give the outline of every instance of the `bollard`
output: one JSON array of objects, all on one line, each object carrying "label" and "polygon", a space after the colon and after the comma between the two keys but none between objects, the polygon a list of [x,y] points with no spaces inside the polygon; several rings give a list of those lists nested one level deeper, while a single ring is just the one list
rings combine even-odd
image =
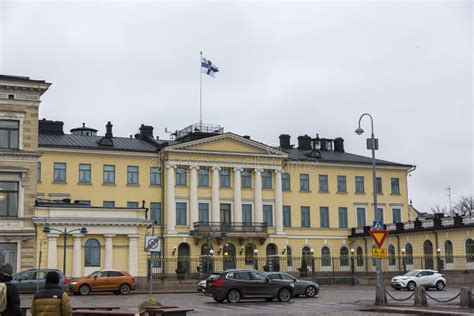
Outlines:
[{"label": "bollard", "polygon": [[421,286],[417,286],[415,289],[414,302],[414,306],[428,306],[427,299],[425,291],[425,288]]},{"label": "bollard", "polygon": [[471,289],[466,287],[464,287],[460,289],[460,306],[463,307],[468,307],[466,308],[474,307],[474,303],[473,301]]},{"label": "bollard", "polygon": [[387,303],[387,297],[385,291],[385,287],[383,286],[377,286],[376,289],[376,296],[375,305],[380,305],[385,306]]}]

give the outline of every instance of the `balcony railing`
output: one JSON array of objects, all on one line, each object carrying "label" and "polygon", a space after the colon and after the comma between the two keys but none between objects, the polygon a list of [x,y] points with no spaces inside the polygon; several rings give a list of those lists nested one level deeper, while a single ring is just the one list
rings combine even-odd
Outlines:
[{"label": "balcony railing", "polygon": [[248,237],[265,238],[265,239],[269,237],[267,225],[268,224],[260,222],[233,222],[229,223],[213,222],[193,222],[194,230],[192,234],[197,238],[201,238],[205,237],[210,234],[215,236],[244,238]]}]

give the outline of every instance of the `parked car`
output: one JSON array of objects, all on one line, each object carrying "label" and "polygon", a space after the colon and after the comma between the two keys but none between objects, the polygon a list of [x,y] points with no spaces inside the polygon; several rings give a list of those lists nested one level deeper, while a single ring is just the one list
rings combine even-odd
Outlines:
[{"label": "parked car", "polygon": [[65,276],[63,272],[58,270],[52,269],[31,269],[14,274],[11,283],[17,287],[19,293],[33,293],[44,288],[45,282],[46,274],[51,271],[56,271],[60,276],[60,281],[59,285],[66,291],[68,290],[68,281]]},{"label": "parked car", "polygon": [[206,287],[206,280],[203,280],[199,282],[197,287],[197,291],[203,293],[205,293]]},{"label": "parked car", "polygon": [[279,272],[268,272],[264,273],[267,277],[273,280],[281,280],[289,283],[294,285],[295,296],[301,295],[305,295],[307,297],[312,297],[316,296],[319,292],[319,286],[316,282],[303,280],[300,280],[288,274]]},{"label": "parked car", "polygon": [[116,270],[105,270],[101,271],[95,271],[86,277],[74,279],[70,281],[69,291],[75,294],[86,295],[92,292],[112,292],[117,295],[121,294],[125,295],[130,293],[131,290],[135,290],[136,286],[136,281],[129,273]]},{"label": "parked car", "polygon": [[424,286],[426,289],[431,288],[435,288],[438,290],[443,290],[446,285],[446,280],[443,274],[441,274],[437,271],[433,270],[412,270],[403,275],[394,277],[391,281],[391,285],[394,289],[399,290],[404,288],[413,291],[418,286]]},{"label": "parked car", "polygon": [[275,299],[284,302],[290,301],[294,294],[294,285],[282,280],[270,279],[260,272],[252,270],[228,270],[221,272],[215,272],[207,279],[205,295],[211,295],[215,301],[222,302],[227,299],[228,303],[238,303],[241,299],[256,298],[263,298],[268,301]]}]

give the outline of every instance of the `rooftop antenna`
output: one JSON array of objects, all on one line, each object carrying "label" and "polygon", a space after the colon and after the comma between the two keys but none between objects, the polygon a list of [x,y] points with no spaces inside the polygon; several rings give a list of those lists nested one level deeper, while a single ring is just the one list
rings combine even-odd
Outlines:
[{"label": "rooftop antenna", "polygon": [[169,139],[172,140],[174,139],[174,136],[175,132],[174,131],[170,131],[166,126],[165,128],[165,133],[168,134],[169,134]]},{"label": "rooftop antenna", "polygon": [[447,187],[447,191],[448,193],[447,194],[449,198],[449,208],[450,216],[453,217],[454,215],[453,216],[452,206],[452,202],[451,187],[449,186]]}]

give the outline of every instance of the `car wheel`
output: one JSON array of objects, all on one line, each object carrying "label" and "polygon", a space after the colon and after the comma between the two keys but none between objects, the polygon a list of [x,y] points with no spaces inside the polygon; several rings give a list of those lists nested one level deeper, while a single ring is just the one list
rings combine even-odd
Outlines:
[{"label": "car wheel", "polygon": [[282,302],[287,302],[291,300],[291,293],[289,289],[287,288],[282,288],[278,293],[278,300]]},{"label": "car wheel", "polygon": [[89,294],[91,290],[89,286],[85,284],[79,287],[78,293],[81,295],[87,295]]},{"label": "car wheel", "polygon": [[439,290],[443,290],[445,287],[445,283],[442,281],[440,280],[436,282],[436,289]]},{"label": "car wheel", "polygon": [[130,293],[130,287],[129,285],[125,283],[126,284],[122,284],[119,289],[119,293],[123,295],[126,295]]},{"label": "car wheel", "polygon": [[216,297],[213,297],[214,300],[219,303],[221,303],[226,299],[221,299]]},{"label": "car wheel", "polygon": [[407,285],[407,289],[410,291],[414,291],[416,287],[416,283],[412,281],[410,281]]},{"label": "car wheel", "polygon": [[313,286],[308,286],[305,291],[305,296],[309,298],[310,298],[314,297],[317,293],[316,288]]},{"label": "car wheel", "polygon": [[227,301],[230,303],[237,303],[241,300],[240,299],[241,296],[239,291],[235,289],[231,289],[227,294]]}]

